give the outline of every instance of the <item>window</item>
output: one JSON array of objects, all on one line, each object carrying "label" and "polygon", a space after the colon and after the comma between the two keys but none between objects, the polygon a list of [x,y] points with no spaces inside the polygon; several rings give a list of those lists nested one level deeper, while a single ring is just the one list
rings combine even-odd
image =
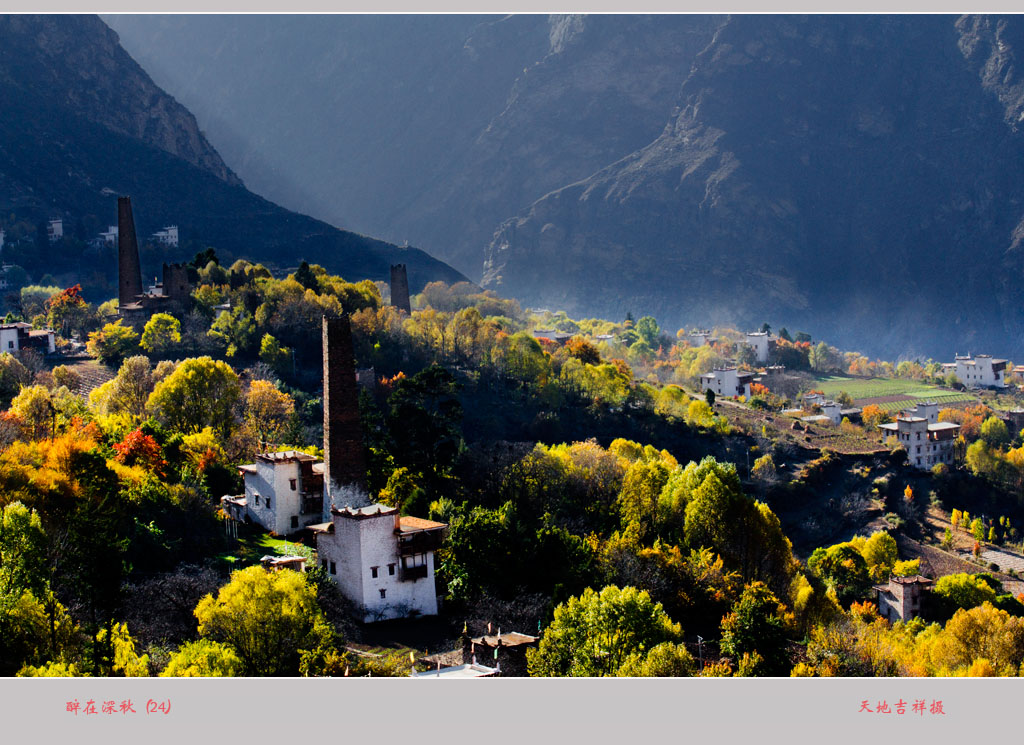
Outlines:
[{"label": "window", "polygon": [[297,529],[298,527],[298,516],[291,516],[291,528],[293,529]]},{"label": "window", "polygon": [[336,573],[336,565],[334,561],[330,561],[330,574],[335,575]]},{"label": "window", "polygon": [[259,507],[260,501],[260,497],[259,493],[254,495],[255,505]]},{"label": "window", "polygon": [[266,506],[268,509],[271,508],[271,499],[270,497],[266,497],[265,499],[266,503]]},{"label": "window", "polygon": [[380,595],[381,600],[386,598],[386,589],[379,589]]},{"label": "window", "polygon": [[297,479],[293,479],[288,480],[290,481],[290,487],[292,491],[296,491],[297,487]]},{"label": "window", "polygon": [[388,570],[389,576],[394,576],[395,572],[396,565],[392,563],[388,565]]},{"label": "window", "polygon": [[329,570],[328,569],[328,563],[327,559],[322,559],[321,561],[322,567],[325,571]]},{"label": "window", "polygon": [[374,566],[375,567],[371,567],[371,577],[373,578],[377,578],[378,576],[378,567]]}]

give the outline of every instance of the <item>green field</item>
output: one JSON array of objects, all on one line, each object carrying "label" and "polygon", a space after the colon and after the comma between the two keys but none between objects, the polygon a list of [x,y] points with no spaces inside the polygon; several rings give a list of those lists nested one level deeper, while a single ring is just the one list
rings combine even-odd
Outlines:
[{"label": "green field", "polygon": [[865,379],[840,376],[825,376],[817,379],[815,387],[829,397],[834,397],[844,391],[852,397],[856,405],[860,406],[862,400],[886,396],[902,396],[902,400],[877,404],[882,410],[895,411],[921,400],[932,400],[940,404],[949,404],[974,400],[978,397],[974,394],[958,392],[913,380],[886,378]]}]

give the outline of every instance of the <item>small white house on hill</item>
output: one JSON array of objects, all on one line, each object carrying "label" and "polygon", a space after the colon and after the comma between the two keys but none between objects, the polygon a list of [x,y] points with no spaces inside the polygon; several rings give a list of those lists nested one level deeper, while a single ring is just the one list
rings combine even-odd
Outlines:
[{"label": "small white house on hill", "polygon": [[425,519],[400,515],[399,509],[381,504],[374,504],[364,507],[331,508],[331,522],[312,526],[316,536],[317,552],[321,565],[345,596],[363,609],[363,621],[370,622],[420,615],[436,615],[438,611],[435,584],[435,553],[445,538],[447,525]]}]

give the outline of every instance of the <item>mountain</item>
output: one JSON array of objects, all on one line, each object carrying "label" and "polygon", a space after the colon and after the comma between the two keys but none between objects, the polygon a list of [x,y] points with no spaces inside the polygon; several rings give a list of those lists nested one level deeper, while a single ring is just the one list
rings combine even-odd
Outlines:
[{"label": "mountain", "polygon": [[145,67],[201,117],[213,140],[246,179],[274,198],[344,226],[422,245],[475,280],[531,305],[562,308],[576,315],[654,315],[669,330],[686,325],[788,326],[873,355],[925,355],[947,360],[955,351],[1024,356],[1024,302],[1020,292],[1024,235],[1024,176],[1020,172],[1024,83],[1019,74],[1024,25],[1022,17],[924,15],[532,16],[113,16],[108,19]]},{"label": "mountain", "polygon": [[0,16],[0,97],[5,103],[0,123],[0,211],[30,222],[58,216],[88,235],[116,222],[116,194],[131,194],[140,235],[146,235],[169,223],[179,224],[189,247],[213,245],[226,257],[243,257],[281,267],[294,266],[303,258],[350,278],[386,279],[390,263],[406,262],[414,290],[433,280],[460,281],[463,275],[416,248],[403,248],[334,227],[280,207],[246,189],[201,132],[192,113],[158,87],[119,44],[117,35],[96,16]]},{"label": "mountain", "polygon": [[954,351],[1023,353],[1021,289],[1024,180],[1018,166],[1024,153],[1018,128],[1022,92],[1014,63],[1021,20],[920,16],[772,17],[740,16],[729,19],[695,60],[664,131],[644,147],[580,181],[548,194],[502,225],[488,251],[485,285],[581,313],[650,312],[669,322],[730,323],[753,327],[768,319],[796,325],[841,344],[889,354],[908,352],[950,358]]}]

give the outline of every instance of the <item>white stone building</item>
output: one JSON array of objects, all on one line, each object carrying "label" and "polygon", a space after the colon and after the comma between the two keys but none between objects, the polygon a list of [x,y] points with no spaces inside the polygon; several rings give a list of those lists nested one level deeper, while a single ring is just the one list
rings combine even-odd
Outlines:
[{"label": "white stone building", "polygon": [[827,400],[820,404],[822,414],[828,418],[834,425],[839,425],[842,419],[841,406],[838,402]]},{"label": "white stone building", "polygon": [[278,535],[289,535],[321,521],[323,494],[323,463],[312,456],[298,451],[291,450],[257,455],[255,463],[239,466],[246,487],[243,495],[222,497],[221,502],[224,511],[230,519],[240,522],[255,523]]},{"label": "white stone building", "polygon": [[701,391],[712,390],[716,395],[730,398],[736,396],[743,396],[749,398],[751,394],[751,384],[755,376],[754,372],[741,372],[735,367],[728,368],[715,368],[713,372],[702,375],[700,379]]},{"label": "white stone building", "polygon": [[748,332],[746,335],[746,342],[755,352],[756,358],[759,363],[764,363],[768,361],[770,336],[769,332]]},{"label": "white stone building", "polygon": [[942,364],[944,372],[953,372],[961,383],[968,388],[990,387],[999,388],[1006,388],[1005,375],[1007,359],[994,359],[989,355],[977,355],[973,357],[967,356],[955,356],[955,362]]},{"label": "white stone building", "polygon": [[108,231],[99,234],[100,242],[111,245],[117,245],[118,241],[119,230],[118,226],[108,226]]},{"label": "white stone building", "polygon": [[179,244],[178,225],[166,226],[152,235],[152,239],[156,242],[171,247],[177,247]]},{"label": "white stone building", "polygon": [[929,423],[929,419],[919,416],[913,416],[902,413],[896,416],[896,422],[878,425],[884,434],[895,436],[901,446],[906,449],[910,464],[919,469],[927,470],[940,463],[950,465],[954,464],[954,444],[960,425],[950,422]]},{"label": "white stone building", "polygon": [[0,324],[0,352],[14,353],[26,348],[34,348],[45,354],[56,352],[54,330],[48,329],[33,329],[30,324],[23,322],[16,322],[8,324]]},{"label": "white stone building", "polygon": [[924,418],[928,420],[929,424],[933,424],[938,423],[939,406],[936,402],[928,401],[924,401],[917,404],[914,408],[905,410],[903,413],[912,416]]},{"label": "white stone building", "polygon": [[50,219],[47,226],[47,234],[49,242],[57,242],[63,238],[63,224],[62,219]]},{"label": "white stone building", "polygon": [[691,345],[695,347],[703,346],[712,343],[711,334],[710,330],[694,330],[689,333],[688,338]]},{"label": "white stone building", "polygon": [[374,504],[364,507],[331,508],[331,522],[315,526],[317,552],[321,565],[346,597],[362,608],[364,623],[420,615],[436,615],[438,610],[435,586],[435,552],[441,545],[448,527],[444,524],[419,518],[401,516],[398,509],[380,504]]}]

